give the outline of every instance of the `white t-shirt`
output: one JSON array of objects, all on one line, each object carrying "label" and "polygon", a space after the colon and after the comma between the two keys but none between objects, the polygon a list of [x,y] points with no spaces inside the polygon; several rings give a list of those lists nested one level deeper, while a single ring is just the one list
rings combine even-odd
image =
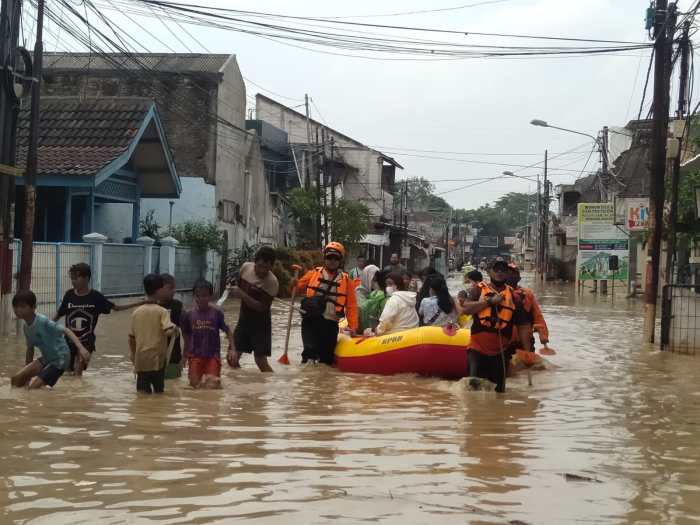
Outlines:
[{"label": "white t-shirt", "polygon": [[438,303],[438,298],[434,296],[424,298],[421,302],[418,313],[422,320],[424,325],[433,326],[444,326],[450,323],[457,323],[456,309],[453,307],[452,311],[448,314],[440,309]]}]

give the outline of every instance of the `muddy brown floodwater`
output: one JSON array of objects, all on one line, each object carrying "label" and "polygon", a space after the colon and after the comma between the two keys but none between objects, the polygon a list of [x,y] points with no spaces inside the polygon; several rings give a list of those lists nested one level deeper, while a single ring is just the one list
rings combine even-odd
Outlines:
[{"label": "muddy brown floodwater", "polygon": [[[324,368],[277,365],[283,344],[284,311],[276,310],[275,375],[261,375],[248,356],[241,371],[225,369],[222,391],[192,391],[183,380],[168,382],[165,396],[137,397],[133,377],[125,357],[128,312],[103,317],[100,322],[97,354],[84,378],[63,377],[54,391],[31,392],[10,389],[8,376],[23,363],[24,345],[15,339],[3,340],[0,367],[0,523],[42,525],[115,524],[223,524],[237,521],[265,524],[362,523],[624,523],[679,524],[700,522],[700,361],[691,357],[654,352],[640,345],[641,304],[618,296],[614,309],[609,298],[575,297],[571,287],[550,285],[540,294],[558,354],[550,359],[557,369],[535,374],[532,388],[520,377],[509,381],[506,395],[467,392],[461,383],[405,376],[393,377],[346,375]],[[299,362],[300,342],[297,326],[292,344],[294,362]],[[232,324],[238,315],[232,306],[226,316]]]}]

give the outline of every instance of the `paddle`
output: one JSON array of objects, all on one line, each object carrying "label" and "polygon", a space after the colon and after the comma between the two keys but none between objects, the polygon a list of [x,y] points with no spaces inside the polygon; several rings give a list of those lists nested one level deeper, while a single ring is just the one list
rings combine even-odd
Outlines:
[{"label": "paddle", "polygon": [[[296,285],[292,289],[289,307],[288,320],[284,351],[282,355],[278,360],[278,362],[285,365],[289,365],[288,350],[291,331],[291,326],[295,309],[294,303],[296,292]],[[298,278],[301,267],[297,265],[293,265],[294,273],[293,282],[295,282]]]}]

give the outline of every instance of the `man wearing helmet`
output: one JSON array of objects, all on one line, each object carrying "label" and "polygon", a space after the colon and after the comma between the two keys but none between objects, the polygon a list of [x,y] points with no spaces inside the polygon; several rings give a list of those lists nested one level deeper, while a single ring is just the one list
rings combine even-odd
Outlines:
[{"label": "man wearing helmet", "polygon": [[306,273],[295,285],[298,293],[305,293],[305,297],[302,301],[302,308],[305,312],[302,321],[302,337],[304,348],[302,355],[302,364],[311,360],[330,365],[334,364],[338,332],[338,323],[341,318],[346,318],[351,331],[355,332],[358,328],[358,311],[354,284],[349,275],[341,270],[345,252],[343,245],[337,242],[331,242],[324,249],[324,266],[316,268]]}]

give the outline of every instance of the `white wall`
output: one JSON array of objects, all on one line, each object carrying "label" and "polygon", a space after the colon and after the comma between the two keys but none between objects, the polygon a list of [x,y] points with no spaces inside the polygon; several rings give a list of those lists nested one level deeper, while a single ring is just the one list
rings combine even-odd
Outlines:
[{"label": "white wall", "polygon": [[[191,220],[216,221],[215,190],[214,186],[207,184],[204,179],[191,177],[181,177],[182,193],[179,199],[172,199],[175,203],[173,207],[173,225]],[[95,227],[96,231],[108,237],[111,242],[122,242],[124,238],[132,236],[132,204],[100,204],[95,211]],[[169,224],[169,199],[141,199],[141,219],[151,209],[155,210],[155,218],[162,228],[167,228]]]}]

